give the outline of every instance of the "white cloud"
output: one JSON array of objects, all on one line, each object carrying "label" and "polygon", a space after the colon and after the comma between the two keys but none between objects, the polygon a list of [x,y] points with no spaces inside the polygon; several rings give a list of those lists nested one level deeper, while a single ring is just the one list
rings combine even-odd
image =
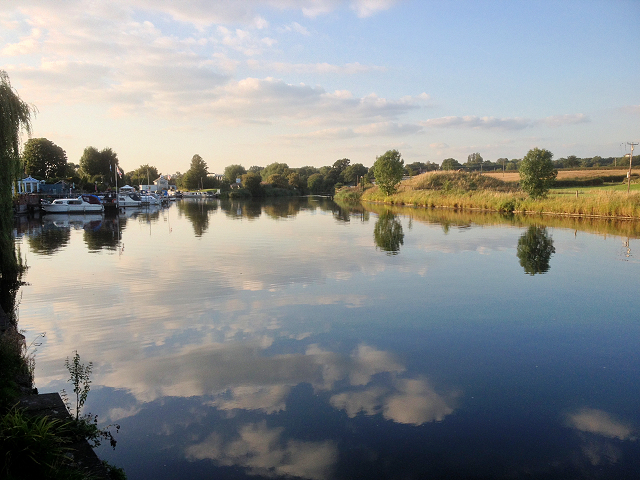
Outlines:
[{"label": "white cloud", "polygon": [[375,14],[381,11],[389,9],[399,2],[397,0],[353,0],[351,7],[356,12],[359,17],[367,17]]},{"label": "white cloud", "polygon": [[490,129],[519,130],[533,126],[533,121],[522,118],[502,118],[488,117],[466,116],[449,116],[438,118],[430,119],[420,122],[420,125],[429,128],[457,128]]},{"label": "white cloud", "polygon": [[283,62],[263,62],[253,59],[248,59],[246,65],[255,70],[264,70],[282,73],[313,74],[330,75],[353,75],[377,71],[382,72],[386,71],[386,67],[362,65],[358,62],[341,65],[337,65],[326,63],[300,63],[296,64]]},{"label": "white cloud", "polygon": [[567,114],[563,115],[559,115],[547,117],[542,121],[545,124],[552,127],[557,127],[567,125],[572,125],[576,124],[587,123],[591,121],[587,115],[583,114]]}]

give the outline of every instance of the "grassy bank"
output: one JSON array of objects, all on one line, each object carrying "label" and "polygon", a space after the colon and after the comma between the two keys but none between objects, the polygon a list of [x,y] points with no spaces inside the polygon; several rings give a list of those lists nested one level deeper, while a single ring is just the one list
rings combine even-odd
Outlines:
[{"label": "grassy bank", "polygon": [[493,176],[470,173],[439,172],[434,174],[424,174],[402,182],[394,195],[386,196],[376,187],[366,190],[362,196],[362,201],[436,208],[448,208],[462,210],[482,210],[486,211],[606,217],[640,218],[640,192],[636,183],[631,194],[627,194],[626,190],[602,189],[595,187],[583,190],[582,194],[568,194],[569,190],[556,192],[552,190],[546,198],[532,200],[512,183],[503,181]]}]

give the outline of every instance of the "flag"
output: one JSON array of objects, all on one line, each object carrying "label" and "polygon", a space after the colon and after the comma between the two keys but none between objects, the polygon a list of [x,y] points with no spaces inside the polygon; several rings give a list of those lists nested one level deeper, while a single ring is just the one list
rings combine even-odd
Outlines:
[{"label": "flag", "polygon": [[122,178],[123,172],[118,165],[117,167],[116,165],[116,168],[119,178]]}]

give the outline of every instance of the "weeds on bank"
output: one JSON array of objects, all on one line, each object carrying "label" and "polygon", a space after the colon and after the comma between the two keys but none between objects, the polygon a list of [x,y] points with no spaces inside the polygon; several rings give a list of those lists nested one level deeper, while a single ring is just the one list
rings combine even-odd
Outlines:
[{"label": "weeds on bank", "polygon": [[[65,390],[61,395],[69,411],[73,416],[71,420],[62,420],[44,416],[31,416],[15,406],[0,417],[0,478],[9,480],[27,478],[58,479],[88,479],[93,477],[75,462],[73,445],[86,441],[94,448],[107,439],[114,450],[117,443],[110,429],[114,427],[117,434],[120,425],[110,425],[104,428],[99,428],[97,415],[80,415],[90,390],[92,363],[86,365],[81,362],[77,350],[71,362],[67,357],[65,364],[70,374],[69,380],[73,385],[76,398],[74,413]],[[110,478],[120,480],[127,479],[123,470],[103,462]]]}]

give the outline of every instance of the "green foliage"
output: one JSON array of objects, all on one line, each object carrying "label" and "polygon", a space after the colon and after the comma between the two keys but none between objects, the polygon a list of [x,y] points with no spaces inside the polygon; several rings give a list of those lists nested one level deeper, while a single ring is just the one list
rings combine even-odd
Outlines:
[{"label": "green foliage", "polygon": [[413,162],[413,163],[405,165],[405,174],[412,176],[431,171],[437,170],[439,169],[439,165],[435,163],[429,162],[424,163],[422,162]]},{"label": "green foliage", "polygon": [[441,169],[444,170],[456,170],[460,168],[462,166],[456,159],[452,158],[448,158],[444,160],[443,160],[441,165]]},{"label": "green foliage", "polygon": [[108,185],[115,185],[116,168],[119,163],[116,153],[111,148],[107,147],[100,151],[91,146],[85,148],[82,156],[79,161],[80,171],[83,176],[91,182],[95,181],[98,176],[102,182]]},{"label": "green foliage", "polygon": [[289,183],[287,178],[281,174],[272,174],[267,178],[266,182],[274,187],[279,188],[285,189],[289,188]]},{"label": "green foliage", "polygon": [[324,176],[320,173],[316,173],[311,175],[308,179],[307,184],[308,190],[313,194],[319,194],[324,193]]},{"label": "green foliage", "polygon": [[12,233],[13,229],[12,186],[20,172],[20,138],[22,130],[29,134],[31,133],[31,116],[36,110],[21,100],[21,99],[11,86],[9,78],[5,71],[0,70],[0,277],[6,278],[17,277],[18,269]]},{"label": "green foliage", "polygon": [[418,190],[422,189],[464,192],[474,190],[509,191],[513,191],[513,188],[502,180],[477,173],[455,172],[439,172],[417,177],[407,182],[408,185]]},{"label": "green foliage", "polygon": [[224,171],[224,174],[229,184],[235,184],[237,179],[243,177],[241,176],[247,173],[246,169],[241,165],[233,164],[226,167]]},{"label": "green foliage", "polygon": [[25,143],[22,157],[26,173],[32,176],[42,179],[64,177],[67,172],[67,159],[66,152],[60,147],[46,138],[34,138],[29,140]]},{"label": "green foliage", "polygon": [[336,191],[335,196],[333,200],[343,202],[347,204],[355,204],[360,202],[362,195],[362,190],[356,187],[344,187]]},{"label": "green foliage", "polygon": [[376,161],[373,166],[373,170],[376,181],[376,183],[384,194],[390,195],[396,191],[396,188],[402,179],[404,162],[401,157],[401,154],[396,150],[389,150],[384,154],[376,158]]},{"label": "green foliage", "polygon": [[142,165],[137,169],[127,173],[128,178],[128,182],[132,185],[145,185],[152,184],[155,180],[159,178],[160,174],[158,170],[155,166],[151,166],[148,164],[144,164],[146,165]]},{"label": "green foliage", "polygon": [[281,163],[275,162],[268,165],[259,172],[265,182],[270,176],[274,174],[278,174],[282,175],[286,177],[291,171],[291,170],[286,163]]},{"label": "green foliage", "polygon": [[261,186],[262,178],[260,174],[254,171],[250,171],[242,176],[242,187],[250,192],[251,196],[257,197],[262,195],[263,191]]},{"label": "green foliage", "polygon": [[195,154],[192,158],[189,170],[182,176],[182,188],[189,190],[201,188],[204,181],[208,174],[208,168],[206,163],[199,154]]},{"label": "green foliage", "polygon": [[[14,408],[0,418],[0,476],[2,478],[64,478],[71,473],[71,459],[66,455],[69,442],[66,435],[69,423],[47,417],[33,417],[25,415],[23,411]],[[69,478],[82,478],[79,474]]]},{"label": "green foliage", "polygon": [[75,418],[78,420],[81,408],[83,407],[90,389],[91,379],[90,381],[90,376],[93,364],[90,361],[88,365],[85,365],[80,362],[80,356],[76,350],[72,361],[70,362],[68,356],[65,361],[65,366],[70,374],[68,381],[72,383],[73,387],[73,391],[76,395]]},{"label": "green foliage", "polygon": [[342,177],[343,181],[347,184],[356,184],[360,178],[365,176],[368,172],[369,169],[360,163],[356,163],[348,166],[344,169],[342,173]]},{"label": "green foliage", "polygon": [[21,393],[17,380],[21,378],[27,380],[27,383],[31,384],[33,378],[29,368],[32,364],[32,359],[28,357],[24,343],[24,338],[18,334],[15,328],[9,328],[0,337],[0,412],[4,412],[7,408],[15,402]]},{"label": "green foliage", "polygon": [[544,197],[553,184],[557,174],[552,162],[553,154],[549,151],[544,149],[534,148],[527,153],[520,164],[519,171],[521,188],[533,198]]},{"label": "green foliage", "polygon": [[476,152],[469,155],[466,164],[473,167],[481,165],[483,162],[483,158],[480,154]]},{"label": "green foliage", "polygon": [[298,172],[291,172],[287,177],[287,179],[289,186],[295,189],[300,193],[304,193],[306,190],[306,179],[302,177]]},{"label": "green foliage", "polygon": [[[0,478],[15,479],[29,478],[46,479],[87,479],[93,477],[75,462],[73,445],[86,440],[94,447],[101,445],[100,439],[109,439],[114,449],[116,442],[108,428],[100,430],[97,426],[97,418],[83,417],[78,420],[65,421],[45,416],[28,415],[24,411],[14,407],[0,418]],[[112,479],[126,479],[123,469],[107,465],[107,471]]]},{"label": "green foliage", "polygon": [[517,254],[520,264],[524,269],[525,273],[532,275],[546,273],[550,267],[550,259],[555,250],[552,239],[548,234],[546,228],[533,225],[518,239]]}]

